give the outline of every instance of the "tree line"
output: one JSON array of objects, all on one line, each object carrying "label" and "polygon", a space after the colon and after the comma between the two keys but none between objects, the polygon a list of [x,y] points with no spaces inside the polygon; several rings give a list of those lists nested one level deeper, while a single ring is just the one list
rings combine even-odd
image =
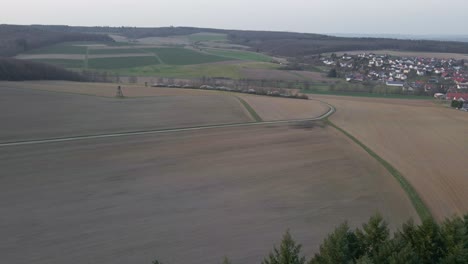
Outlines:
[{"label": "tree line", "polygon": [[78,41],[106,41],[113,42],[113,39],[107,35],[99,34],[94,34],[75,32],[63,32],[53,31],[37,28],[33,26],[7,25],[0,25],[0,56],[13,56],[19,53],[38,48],[63,42]]},{"label": "tree line", "polygon": [[376,50],[387,49],[407,51],[436,52],[468,53],[468,43],[451,41],[409,40],[382,38],[365,38],[337,37],[318,34],[286,32],[262,31],[236,30],[227,30],[208,28],[180,27],[140,28],[136,27],[81,27],[59,26],[34,25],[33,28],[55,32],[70,33],[80,33],[119,34],[132,39],[147,37],[164,37],[178,35],[186,35],[205,32],[227,34],[229,40],[234,43],[244,45],[249,47],[253,50],[268,53],[272,55],[299,58],[330,52],[360,50]]},{"label": "tree line", "polygon": [[9,58],[0,58],[0,80],[9,81],[41,80],[57,80],[80,81],[86,81],[87,79],[82,74],[61,68],[48,64],[24,60],[21,60]]},{"label": "tree line", "polygon": [[[346,222],[339,226],[325,238],[316,254],[308,260],[302,253],[302,245],[295,242],[288,230],[284,235],[279,246],[274,248],[263,260],[261,264],[396,264],[468,264],[468,215],[447,219],[440,224],[431,219],[426,219],[418,226],[412,221],[405,222],[395,233],[391,234],[388,224],[378,213],[368,220],[361,228],[351,229]],[[232,263],[226,256],[221,263],[226,264]],[[155,260],[152,264],[162,264],[162,262]]]}]

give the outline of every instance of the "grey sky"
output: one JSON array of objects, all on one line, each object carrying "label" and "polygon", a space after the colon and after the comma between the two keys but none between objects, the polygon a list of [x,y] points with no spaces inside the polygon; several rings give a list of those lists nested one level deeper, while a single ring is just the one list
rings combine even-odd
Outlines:
[{"label": "grey sky", "polygon": [[172,25],[234,29],[272,30],[320,33],[364,33],[423,34],[468,34],[468,0],[322,0],[238,0],[234,1],[212,0],[85,0],[76,1],[56,0],[0,0],[0,23],[9,24],[49,24],[95,26],[138,26],[155,27]]}]

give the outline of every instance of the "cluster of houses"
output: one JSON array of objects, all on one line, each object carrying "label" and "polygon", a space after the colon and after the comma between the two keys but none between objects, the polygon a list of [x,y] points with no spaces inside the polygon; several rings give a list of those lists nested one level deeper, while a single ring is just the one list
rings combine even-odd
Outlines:
[{"label": "cluster of houses", "polygon": [[[378,55],[371,53],[363,53],[356,55],[349,55],[337,56],[333,54],[329,57],[322,57],[321,61],[326,65],[336,69],[350,82],[356,82],[371,81],[383,83],[389,86],[400,87],[405,92],[411,92],[424,90],[427,94],[433,94],[439,92],[461,94],[468,93],[468,72],[465,66],[464,60],[414,57],[403,57],[384,55]],[[468,100],[468,95],[461,96],[466,100]]]}]

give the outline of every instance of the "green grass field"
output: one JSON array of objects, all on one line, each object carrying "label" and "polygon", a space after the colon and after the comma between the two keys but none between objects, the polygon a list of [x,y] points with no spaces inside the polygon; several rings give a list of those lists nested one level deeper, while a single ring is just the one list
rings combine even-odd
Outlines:
[{"label": "green grass field", "polygon": [[52,64],[60,67],[72,69],[79,69],[83,67],[84,67],[84,60],[80,60],[62,59],[35,59],[30,61],[35,61],[45,63]]},{"label": "green grass field", "polygon": [[[98,48],[88,47],[84,45],[101,44],[110,45],[109,43],[73,42],[68,42],[50,46],[30,51],[31,54],[74,54],[103,55],[136,54],[148,53],[147,56],[114,57],[104,58],[92,58],[88,57],[84,60],[60,59],[37,59],[37,61],[44,62],[71,69],[86,69],[118,73],[124,76],[155,76],[180,78],[222,77],[235,79],[244,78],[243,74],[243,70],[248,68],[261,69],[277,69],[279,65],[270,63],[271,58],[266,55],[243,51],[220,49],[210,49],[211,54],[190,49],[175,47],[150,47],[142,45],[138,45],[116,49],[103,47]],[[226,35],[214,34],[196,34],[190,36],[196,39],[206,41],[211,40],[215,41],[225,39]],[[221,63],[211,64],[216,62],[233,61],[234,59],[237,63]]]},{"label": "green grass field", "polygon": [[31,50],[27,52],[24,53],[26,54],[86,54],[87,47],[83,46],[78,46],[72,45],[76,43],[62,43],[54,45],[53,45]]},{"label": "green grass field", "polygon": [[173,65],[189,65],[207,63],[217,62],[229,60],[228,58],[222,57],[202,53],[192,50],[181,48],[148,48],[144,50],[157,54],[164,64]]},{"label": "green grass field", "polygon": [[200,78],[204,76],[207,77],[223,77],[235,79],[243,78],[242,70],[246,68],[251,68],[274,69],[278,67],[276,64],[259,62],[240,62],[236,64],[217,64],[187,65],[153,65],[128,69],[118,69],[113,71],[121,75],[140,76],[156,76],[172,78]]},{"label": "green grass field", "polygon": [[109,70],[127,68],[140,67],[150,65],[155,65],[159,63],[157,59],[153,56],[142,56],[138,57],[126,57],[104,58],[97,58],[88,60],[88,67],[94,69],[102,69]]},{"label": "green grass field", "polygon": [[218,56],[230,58],[235,59],[251,61],[270,62],[272,61],[272,58],[266,55],[260,53],[256,53],[247,51],[234,50],[214,49],[206,49],[205,52]]},{"label": "green grass field", "polygon": [[122,48],[106,49],[101,48],[97,49],[90,49],[88,50],[88,54],[92,55],[109,54],[122,54],[141,53],[146,53],[147,51],[141,49],[135,48]]}]

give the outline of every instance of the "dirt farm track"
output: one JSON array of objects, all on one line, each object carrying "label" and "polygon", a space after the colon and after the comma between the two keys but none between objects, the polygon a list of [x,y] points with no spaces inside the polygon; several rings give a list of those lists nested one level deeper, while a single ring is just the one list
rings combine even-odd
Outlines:
[{"label": "dirt farm track", "polygon": [[[298,100],[193,90],[155,88],[136,86],[124,86],[125,99],[114,98],[116,85],[58,82],[0,82],[0,121],[3,125],[0,134],[0,232],[0,255],[5,263],[37,263],[41,264],[78,263],[150,263],[155,257],[165,263],[219,263],[225,255],[234,263],[259,263],[288,228],[308,256],[316,252],[324,237],[336,226],[346,220],[353,227],[358,226],[376,212],[380,212],[393,228],[412,217],[418,223],[419,218],[407,195],[392,175],[377,161],[344,134],[321,121],[230,127],[127,136],[8,146],[1,143],[116,133],[120,132],[254,122],[252,114],[237,97],[241,97],[264,121],[321,117],[328,109],[327,105],[315,100]],[[468,152],[468,115],[429,102],[404,100],[315,96],[337,108],[330,120],[357,138],[398,169],[414,187],[437,219],[468,211],[467,197],[468,176],[463,170]]]}]

